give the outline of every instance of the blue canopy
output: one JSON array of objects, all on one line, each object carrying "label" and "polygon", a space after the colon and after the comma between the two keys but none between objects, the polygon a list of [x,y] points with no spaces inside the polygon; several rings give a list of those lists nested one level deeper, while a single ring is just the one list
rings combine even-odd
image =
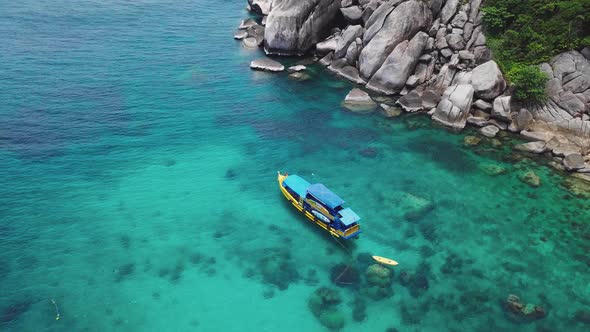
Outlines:
[{"label": "blue canopy", "polygon": [[311,185],[307,188],[307,192],[323,203],[330,208],[333,209],[343,204],[345,202],[341,198],[327,188],[327,187],[320,183],[315,184]]},{"label": "blue canopy", "polygon": [[301,197],[305,197],[306,195],[307,189],[310,185],[311,184],[302,178],[296,175],[289,175],[283,182],[283,184],[290,188]]},{"label": "blue canopy", "polygon": [[360,220],[360,218],[353,210],[349,208],[346,208],[340,211],[339,212],[339,213],[342,217],[340,219],[342,223],[346,226],[348,226]]}]

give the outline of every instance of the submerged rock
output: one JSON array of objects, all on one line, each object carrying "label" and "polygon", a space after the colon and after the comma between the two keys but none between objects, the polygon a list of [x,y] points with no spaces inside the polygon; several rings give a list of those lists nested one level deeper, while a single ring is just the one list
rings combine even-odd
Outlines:
[{"label": "submerged rock", "polygon": [[491,176],[495,176],[503,174],[504,174],[508,171],[503,167],[498,165],[492,164],[484,164],[480,166],[480,167],[484,173]]},{"label": "submerged rock", "polygon": [[540,319],[544,318],[546,315],[546,311],[542,307],[529,303],[525,304],[521,302],[520,298],[515,295],[510,294],[506,300],[504,304],[504,308],[509,316],[510,319],[519,322],[529,322]]},{"label": "submerged rock", "polygon": [[464,139],[464,145],[469,146],[476,146],[480,144],[481,140],[481,138],[476,136],[465,136]]},{"label": "submerged rock", "polygon": [[341,298],[337,291],[331,289],[326,287],[317,288],[308,300],[308,306],[314,315],[320,322],[323,325],[332,330],[339,330],[344,326],[345,322],[344,317],[337,307],[341,302]]},{"label": "submerged rock", "polygon": [[379,264],[374,264],[369,266],[366,272],[366,276],[368,285],[367,291],[367,295],[373,299],[376,300],[382,299],[391,296],[392,292],[391,286],[393,279],[393,274],[391,270]]},{"label": "submerged rock", "polygon": [[523,182],[533,187],[538,187],[541,185],[541,181],[539,177],[534,171],[530,170],[519,174],[519,179]]},{"label": "submerged rock", "polygon": [[570,192],[576,196],[582,198],[586,198],[590,199],[590,175],[577,173],[571,175],[563,182],[563,186]]}]

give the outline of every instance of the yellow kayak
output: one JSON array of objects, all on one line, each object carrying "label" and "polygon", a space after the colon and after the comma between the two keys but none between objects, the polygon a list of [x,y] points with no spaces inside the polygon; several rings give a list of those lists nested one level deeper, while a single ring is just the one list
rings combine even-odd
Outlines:
[{"label": "yellow kayak", "polygon": [[399,264],[398,262],[391,259],[379,256],[372,256],[373,259],[378,262],[383,264],[388,265],[394,266]]}]

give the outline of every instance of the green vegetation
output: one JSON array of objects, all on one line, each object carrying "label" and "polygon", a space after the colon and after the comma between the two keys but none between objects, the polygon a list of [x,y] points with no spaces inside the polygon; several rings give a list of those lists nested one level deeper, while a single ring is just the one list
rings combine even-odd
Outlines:
[{"label": "green vegetation", "polygon": [[541,101],[544,97],[544,86],[546,78],[535,65],[548,60],[553,56],[563,51],[580,48],[585,45],[590,45],[590,0],[571,0],[567,1],[545,0],[488,0],[483,10],[484,14],[484,21],[488,38],[488,46],[492,49],[495,59],[505,73],[514,91],[515,99]]},{"label": "green vegetation", "polygon": [[542,101],[546,99],[546,96],[544,88],[546,82],[548,78],[545,73],[541,72],[537,66],[531,65],[525,65],[516,63],[512,66],[510,70],[506,73],[506,77],[511,84],[513,91],[513,97],[518,100],[527,100]]}]

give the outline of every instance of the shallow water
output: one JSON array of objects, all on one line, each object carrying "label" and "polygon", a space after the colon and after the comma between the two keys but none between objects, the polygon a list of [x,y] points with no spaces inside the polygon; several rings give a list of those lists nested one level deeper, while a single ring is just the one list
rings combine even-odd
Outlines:
[{"label": "shallow water", "polygon": [[[245,1],[101,1],[26,1],[0,3],[0,217],[0,329],[8,331],[327,331],[309,310],[307,302],[314,290],[325,285],[338,290],[343,301],[338,308],[345,318],[344,331],[383,331],[392,327],[402,331],[584,331],[589,327],[573,317],[578,310],[590,307],[590,234],[588,200],[571,195],[562,185],[563,176],[530,157],[511,154],[512,139],[484,140],[477,148],[465,147],[462,138],[471,132],[451,133],[418,115],[386,119],[377,114],[358,116],[339,106],[351,86],[312,66],[310,81],[296,82],[284,74],[252,73],[247,64],[263,52],[243,49],[231,36],[245,12]],[[304,220],[282,199],[276,184],[276,170],[295,172],[314,182],[323,182],[343,197],[362,218],[363,235],[344,247]],[[394,270],[393,295],[377,301],[367,296],[364,275],[367,253],[391,257],[401,263]],[[548,317],[531,323],[517,323],[504,313],[501,302],[514,293],[524,301],[544,306]],[[358,268],[363,276],[361,285],[343,288],[329,281],[332,267],[342,262]],[[541,176],[542,186],[534,189],[518,179],[529,168]],[[353,319],[354,298],[366,303],[366,318],[360,322]],[[503,174],[488,176],[490,165],[503,167]],[[408,286],[402,278],[416,276]],[[61,316],[57,321],[54,299]]]}]

